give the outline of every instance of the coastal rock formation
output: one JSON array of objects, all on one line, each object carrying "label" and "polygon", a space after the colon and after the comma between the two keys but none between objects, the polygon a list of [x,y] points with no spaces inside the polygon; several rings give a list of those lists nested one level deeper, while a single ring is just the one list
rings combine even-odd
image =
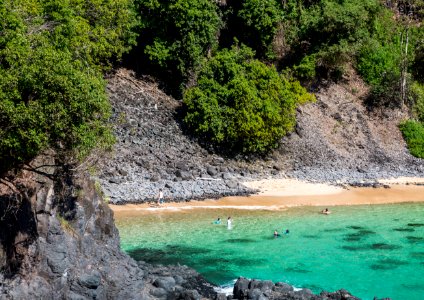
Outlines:
[{"label": "coastal rock formation", "polygon": [[0,299],[174,299],[198,299],[202,297],[214,298],[212,286],[202,280],[198,273],[186,267],[154,267],[147,264],[137,263],[120,249],[118,232],[114,224],[113,213],[106,204],[95,182],[80,174],[75,173],[66,166],[55,166],[55,162],[46,157],[32,162],[32,171],[25,170],[16,178],[1,179],[0,190]]},{"label": "coastal rock formation", "polygon": [[114,152],[104,160],[98,174],[101,184],[112,203],[145,202],[153,199],[159,188],[164,189],[165,197],[173,201],[212,198],[229,195],[242,195],[254,192],[245,187],[240,183],[253,179],[279,177],[293,177],[311,181],[350,184],[375,184],[377,179],[404,176],[424,176],[424,160],[412,157],[408,152],[397,126],[406,114],[400,110],[388,111],[383,113],[369,112],[363,103],[368,91],[359,77],[353,72],[339,84],[331,83],[316,92],[317,102],[298,107],[296,131],[283,139],[280,147],[265,157],[224,157],[212,152],[212,148],[202,147],[194,140],[185,134],[178,115],[181,103],[160,90],[157,84],[148,78],[138,79],[130,70],[120,69],[109,78],[108,91],[113,107],[113,120],[117,141]]},{"label": "coastal rock formation", "polygon": [[251,280],[241,277],[235,282],[232,299],[236,299],[241,300],[245,299],[254,300],[267,300],[265,299],[274,300],[280,299],[295,300],[332,300],[330,299],[339,300],[358,300],[360,299],[352,295],[347,291],[342,289],[332,293],[324,291],[318,295],[314,295],[309,289],[301,289],[296,290],[291,286],[285,283],[280,282],[274,283],[270,281]]},{"label": "coastal rock formation", "polygon": [[86,178],[75,175],[65,167],[56,167],[54,162],[47,159],[33,161],[34,171],[23,171],[21,176],[12,180],[7,185],[1,184],[1,213],[3,217],[0,222],[1,262],[0,299],[141,299],[145,288],[144,271],[137,266],[136,262],[119,250],[119,235],[113,221],[113,214],[96,190],[94,183]]}]

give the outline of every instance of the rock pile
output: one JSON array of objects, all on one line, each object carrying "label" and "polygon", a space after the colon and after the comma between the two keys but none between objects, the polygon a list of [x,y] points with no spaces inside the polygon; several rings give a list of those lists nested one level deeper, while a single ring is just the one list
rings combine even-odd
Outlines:
[{"label": "rock pile", "polygon": [[[342,289],[332,293],[323,291],[318,295],[313,294],[309,289],[298,289],[296,290],[291,286],[285,283],[280,282],[274,283],[271,281],[249,280],[240,276],[234,286],[233,295],[228,297],[228,299],[249,300],[317,300],[358,300],[360,299],[352,295],[347,291]],[[222,295],[218,295],[223,300],[226,298]],[[388,297],[386,300],[390,300]]]}]

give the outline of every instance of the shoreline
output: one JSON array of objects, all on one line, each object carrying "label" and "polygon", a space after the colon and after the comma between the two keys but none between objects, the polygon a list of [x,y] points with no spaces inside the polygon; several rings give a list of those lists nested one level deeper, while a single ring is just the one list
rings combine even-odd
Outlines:
[{"label": "shoreline", "polygon": [[115,213],[132,214],[185,211],[195,209],[240,209],[263,210],[284,210],[291,207],[304,206],[313,206],[322,207],[329,206],[358,205],[389,204],[411,202],[424,202],[424,178],[412,178],[403,177],[395,179],[387,179],[377,181],[386,187],[345,187],[328,184],[307,182],[295,179],[269,179],[245,182],[243,184],[250,188],[259,190],[259,193],[249,196],[233,196],[216,199],[196,200],[192,200],[188,202],[165,202],[162,206],[158,207],[147,203],[118,205],[109,204],[109,206]]}]

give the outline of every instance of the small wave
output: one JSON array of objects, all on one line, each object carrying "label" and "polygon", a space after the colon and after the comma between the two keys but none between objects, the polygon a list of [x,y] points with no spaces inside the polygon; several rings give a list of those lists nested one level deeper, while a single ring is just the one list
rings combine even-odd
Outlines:
[{"label": "small wave", "polygon": [[234,294],[233,293],[234,284],[236,283],[237,279],[234,279],[231,283],[225,284],[218,287],[214,287],[215,292],[220,293],[222,293],[226,295],[226,296]]}]

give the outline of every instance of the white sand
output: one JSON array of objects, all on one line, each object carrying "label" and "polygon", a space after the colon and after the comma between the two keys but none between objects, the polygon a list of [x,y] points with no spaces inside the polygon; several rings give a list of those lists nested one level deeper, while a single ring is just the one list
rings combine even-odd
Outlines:
[{"label": "white sand", "polygon": [[336,194],[345,190],[341,187],[335,186],[327,184],[313,183],[298,180],[294,179],[263,179],[265,180],[243,182],[244,185],[250,188],[259,190],[258,195],[265,196],[298,196],[321,195],[325,195]]}]

